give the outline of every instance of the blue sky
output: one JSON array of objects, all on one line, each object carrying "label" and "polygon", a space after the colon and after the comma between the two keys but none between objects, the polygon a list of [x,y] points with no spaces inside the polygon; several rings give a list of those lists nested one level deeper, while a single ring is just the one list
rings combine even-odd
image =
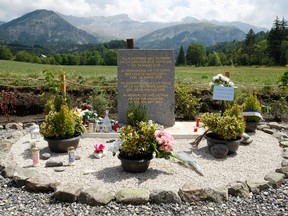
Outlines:
[{"label": "blue sky", "polygon": [[88,16],[109,16],[126,13],[131,19],[141,21],[158,21],[162,22],[179,21],[186,16],[190,16],[199,19],[226,21],[240,21],[260,26],[266,27],[270,29],[276,17],[288,19],[287,14],[288,0],[128,0],[43,0],[0,0],[0,21],[9,21],[37,9],[48,9],[68,15],[79,16],[83,17]]}]

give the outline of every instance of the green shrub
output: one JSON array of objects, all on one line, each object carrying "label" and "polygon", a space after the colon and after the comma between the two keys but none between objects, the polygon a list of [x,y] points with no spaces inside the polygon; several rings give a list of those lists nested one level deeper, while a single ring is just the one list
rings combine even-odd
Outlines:
[{"label": "green shrub", "polygon": [[189,86],[177,86],[175,90],[175,112],[178,118],[182,118],[186,120],[194,120],[197,114],[198,116],[201,105],[200,98],[193,96],[190,90]]},{"label": "green shrub", "polygon": [[139,122],[137,126],[135,127],[130,125],[121,128],[120,138],[122,141],[122,143],[120,151],[120,155],[125,158],[142,159],[151,157],[151,156],[153,152],[152,144],[155,143],[155,138],[154,134],[157,128],[156,125],[149,126],[149,122]]},{"label": "green shrub", "polygon": [[99,116],[103,116],[105,115],[105,111],[110,109],[111,103],[111,101],[109,97],[106,93],[103,92],[99,93],[95,92],[90,96],[89,100],[92,105],[94,110],[96,110],[96,111]]},{"label": "green shrub", "polygon": [[127,123],[133,127],[134,127],[139,124],[137,123],[144,121],[142,122],[148,121],[147,107],[140,102],[141,103],[134,103],[132,102],[128,104],[127,117]]},{"label": "green shrub", "polygon": [[287,119],[288,119],[288,101],[287,103],[288,98],[286,97],[281,97],[280,99],[271,103],[271,107],[270,114],[273,116],[276,121],[283,121]]},{"label": "green shrub", "polygon": [[232,140],[241,137],[245,130],[245,123],[240,106],[235,104],[231,108],[226,110],[223,115],[223,116],[219,113],[205,113],[201,116],[201,120],[208,129],[216,135],[218,139],[228,140]]},{"label": "green shrub", "polygon": [[280,88],[287,89],[288,87],[288,71],[286,71],[283,75],[279,77],[278,81],[279,85]]},{"label": "green shrub", "polygon": [[46,117],[45,121],[41,126],[41,130],[40,130],[42,135],[47,138],[61,139],[70,138],[74,136],[75,134],[75,123],[74,116],[73,112],[69,109],[67,105],[62,105],[60,111],[58,112],[54,111],[50,111],[49,113]]},{"label": "green shrub", "polygon": [[[243,110],[254,110],[259,112],[260,114],[261,112],[261,105],[256,95],[250,94],[249,94],[245,101],[243,105]],[[247,122],[256,122],[261,120],[262,119],[258,116],[246,116],[244,117]]]}]

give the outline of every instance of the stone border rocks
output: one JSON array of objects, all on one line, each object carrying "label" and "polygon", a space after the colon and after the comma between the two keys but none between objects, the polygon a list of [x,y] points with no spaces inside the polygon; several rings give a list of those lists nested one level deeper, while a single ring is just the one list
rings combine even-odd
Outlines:
[{"label": "stone border rocks", "polygon": [[125,204],[145,204],[149,202],[157,204],[164,203],[175,203],[180,204],[183,202],[189,203],[206,200],[216,202],[224,202],[228,200],[228,194],[233,196],[246,197],[253,193],[257,194],[263,190],[269,189],[270,187],[277,188],[283,183],[285,178],[288,178],[288,135],[282,131],[288,131],[288,126],[282,125],[275,122],[264,124],[260,124],[257,130],[262,130],[278,139],[280,148],[282,146],[282,155],[283,159],[280,166],[268,173],[264,178],[257,181],[246,180],[245,182],[238,181],[228,183],[225,187],[205,188],[201,188],[189,181],[176,191],[165,190],[155,190],[151,191],[139,188],[126,188],[122,189],[115,194],[104,188],[97,186],[90,188],[84,188],[72,183],[64,185],[48,176],[38,175],[37,171],[26,170],[16,165],[16,163],[10,151],[11,147],[20,138],[28,133],[31,124],[24,125],[20,123],[15,123],[7,124],[6,128],[11,131],[8,136],[0,139],[0,172],[4,177],[13,179],[17,186],[26,188],[26,190],[34,192],[52,192],[53,197],[64,202],[77,202],[94,206],[105,205],[114,200],[117,202]]}]

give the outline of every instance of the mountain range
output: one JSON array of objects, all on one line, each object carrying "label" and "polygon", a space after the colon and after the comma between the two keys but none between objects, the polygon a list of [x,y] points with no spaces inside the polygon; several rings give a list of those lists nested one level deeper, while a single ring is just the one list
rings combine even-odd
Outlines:
[{"label": "mountain range", "polygon": [[237,22],[202,21],[192,17],[187,17],[178,22],[163,23],[159,22],[141,22],[130,19],[127,14],[121,14],[113,16],[103,17],[105,16],[83,17],[68,16],[48,10],[36,10],[11,21],[0,24],[0,40],[8,42],[18,42],[27,45],[40,44],[40,45],[52,43],[82,44],[106,42],[115,39],[125,40],[128,38],[134,38],[136,42],[136,46],[140,48],[173,48],[178,49],[181,45],[186,48],[192,43],[201,43],[206,46],[210,46],[222,41],[240,41],[245,39],[246,33],[252,28],[256,33],[260,31],[267,31],[267,29],[250,25],[245,23]]},{"label": "mountain range", "polygon": [[99,43],[99,40],[94,36],[82,30],[77,28],[66,21],[53,11],[43,10],[37,10],[32,12],[11,21],[0,25],[0,40],[8,42],[17,42],[26,45],[44,44],[57,43],[80,44],[95,43]]},{"label": "mountain range", "polygon": [[62,17],[67,21],[78,28],[82,29],[92,34],[96,33],[104,36],[116,39],[122,39],[133,38],[137,39],[146,35],[156,30],[168,27],[186,24],[190,24],[209,23],[222,26],[233,26],[241,30],[246,34],[251,28],[256,33],[261,31],[265,31],[269,30],[263,27],[259,27],[245,23],[237,21],[231,22],[221,22],[214,20],[211,21],[207,20],[199,20],[193,17],[188,16],[184,18],[178,22],[169,22],[165,23],[161,22],[141,22],[130,19],[128,15],[124,14],[121,14],[113,16],[103,17],[105,16],[83,17],[67,16],[62,14],[58,14]]}]

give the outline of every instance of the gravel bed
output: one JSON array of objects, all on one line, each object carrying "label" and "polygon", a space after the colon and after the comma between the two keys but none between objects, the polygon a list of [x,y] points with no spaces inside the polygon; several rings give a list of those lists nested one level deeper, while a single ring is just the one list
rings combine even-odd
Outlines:
[{"label": "gravel bed", "polygon": [[[257,133],[251,136],[254,141],[249,145],[240,145],[236,155],[231,155],[224,159],[215,159],[208,151],[205,139],[201,142],[198,149],[193,149],[189,143],[193,140],[177,140],[174,150],[177,151],[193,152],[196,156],[199,164],[204,172],[204,176],[201,176],[194,171],[181,166],[176,163],[162,159],[153,159],[147,172],[138,174],[134,174],[128,173],[122,170],[118,157],[113,157],[111,152],[107,152],[105,157],[99,159],[93,158],[94,144],[98,143],[103,143],[107,150],[112,143],[105,143],[109,139],[89,138],[81,139],[79,148],[75,152],[82,158],[77,162],[75,166],[67,166],[68,162],[68,158],[67,154],[61,154],[51,153],[53,160],[60,161],[64,163],[65,172],[55,172],[53,167],[45,168],[46,161],[42,160],[39,167],[32,167],[31,151],[29,141],[29,135],[25,136],[12,146],[11,152],[19,166],[29,169],[36,170],[41,174],[49,175],[54,179],[64,183],[64,184],[74,182],[85,187],[100,185],[107,188],[112,192],[116,192],[123,188],[130,187],[135,188],[145,188],[149,190],[158,189],[166,189],[178,191],[187,181],[191,181],[200,187],[223,186],[233,181],[239,180],[244,181],[249,179],[254,180],[263,180],[265,175],[269,172],[280,166],[282,160],[281,153],[281,149],[276,138],[261,131],[257,131]],[[37,145],[40,149],[41,153],[50,152],[46,141],[42,140]]]},{"label": "gravel bed", "polygon": [[243,215],[251,216],[256,215],[279,215],[283,216],[288,215],[288,206],[287,202],[288,198],[288,180],[280,188],[263,191],[259,194],[245,198],[241,198],[229,196],[229,201],[222,203],[204,202],[200,202],[188,204],[164,204],[158,205],[154,204],[138,205],[124,205],[115,202],[111,202],[105,206],[94,207],[77,203],[63,203],[51,198],[51,194],[39,193],[30,193],[21,188],[16,188],[12,181],[4,178],[0,174],[0,215],[6,216],[15,215],[43,215],[41,216],[55,215],[59,216],[66,215],[75,215],[79,216],[84,215],[165,215]]}]

